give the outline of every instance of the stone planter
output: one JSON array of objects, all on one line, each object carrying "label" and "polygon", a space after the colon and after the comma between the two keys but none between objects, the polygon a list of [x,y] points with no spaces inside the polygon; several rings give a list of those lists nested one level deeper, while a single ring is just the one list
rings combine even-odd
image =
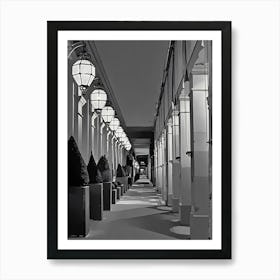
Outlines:
[{"label": "stone planter", "polygon": [[116,204],[117,198],[117,189],[112,189],[112,204]]},{"label": "stone planter", "polygon": [[111,210],[112,198],[112,183],[110,182],[103,182],[103,210],[109,210],[109,211]]},{"label": "stone planter", "polygon": [[97,220],[102,220],[103,214],[103,184],[101,183],[96,183],[94,184],[89,184],[90,202],[90,219]]},{"label": "stone planter", "polygon": [[69,187],[68,190],[68,237],[75,236],[84,236],[84,237],[88,234],[89,230],[89,186],[81,186],[77,187]]},{"label": "stone planter", "polygon": [[124,192],[126,192],[128,188],[128,176],[124,176],[126,177],[118,177],[117,176],[116,181],[124,185]]},{"label": "stone planter", "polygon": [[132,185],[132,178],[130,177],[128,177],[128,190]]},{"label": "stone planter", "polygon": [[123,189],[119,186],[115,189],[117,189],[117,199],[120,199],[121,195],[121,189]]}]

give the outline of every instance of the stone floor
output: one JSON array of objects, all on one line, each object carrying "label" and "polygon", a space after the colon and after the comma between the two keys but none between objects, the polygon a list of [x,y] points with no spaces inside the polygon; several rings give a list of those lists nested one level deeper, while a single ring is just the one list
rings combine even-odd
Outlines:
[{"label": "stone floor", "polygon": [[139,179],[121,198],[116,204],[112,205],[112,211],[104,211],[104,212],[102,221],[90,221],[90,233],[83,239],[124,239],[128,240],[143,239],[189,239],[189,228],[180,226],[179,221],[178,213],[172,213],[171,208],[163,205],[160,199],[160,195],[156,191],[151,182],[147,179]]}]

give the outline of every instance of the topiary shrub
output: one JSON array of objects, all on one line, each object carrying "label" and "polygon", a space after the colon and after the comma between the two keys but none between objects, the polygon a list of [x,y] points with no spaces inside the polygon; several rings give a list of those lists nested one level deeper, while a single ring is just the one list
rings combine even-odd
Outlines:
[{"label": "topiary shrub", "polygon": [[123,166],[123,171],[124,169],[125,176],[129,176],[129,170],[128,166]]},{"label": "topiary shrub", "polygon": [[87,168],[89,176],[89,182],[93,184],[97,183],[101,183],[103,182],[101,173],[97,166],[93,156],[92,153],[91,154]]},{"label": "topiary shrub", "polygon": [[125,177],[126,176],[124,171],[121,165],[119,164],[118,163],[117,172],[117,177]]},{"label": "topiary shrub", "polygon": [[127,155],[126,160],[126,164],[127,166],[131,166],[132,168],[133,164],[133,157],[131,155]]},{"label": "topiary shrub", "polygon": [[88,184],[89,182],[89,177],[86,164],[85,163],[82,157],[75,140],[73,136],[71,136],[68,141],[68,186],[83,186]]},{"label": "topiary shrub", "polygon": [[105,155],[101,157],[98,162],[97,167],[100,171],[101,173],[103,183],[104,182],[112,182],[112,176],[111,171],[110,169],[108,160]]},{"label": "topiary shrub", "polygon": [[140,174],[138,173],[136,173],[134,181],[136,182],[136,181],[140,179]]}]

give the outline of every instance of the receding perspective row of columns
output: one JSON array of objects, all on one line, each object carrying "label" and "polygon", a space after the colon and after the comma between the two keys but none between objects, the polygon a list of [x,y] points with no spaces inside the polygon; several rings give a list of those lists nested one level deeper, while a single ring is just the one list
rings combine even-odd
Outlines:
[{"label": "receding perspective row of columns", "polygon": [[173,212],[178,212],[181,225],[190,227],[190,239],[208,239],[212,238],[212,163],[212,87],[211,78],[212,58],[211,54],[212,50],[211,41],[171,41],[168,52],[165,67],[155,121],[154,166],[155,181],[158,189],[162,194],[162,198],[168,206],[172,207]]}]

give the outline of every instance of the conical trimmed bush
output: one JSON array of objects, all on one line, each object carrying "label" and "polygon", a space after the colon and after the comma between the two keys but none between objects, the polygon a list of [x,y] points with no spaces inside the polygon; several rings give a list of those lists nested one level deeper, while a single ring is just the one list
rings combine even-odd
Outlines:
[{"label": "conical trimmed bush", "polygon": [[103,182],[101,173],[99,169],[97,167],[96,163],[92,154],[91,152],[91,154],[87,168],[89,176],[89,182],[93,184],[97,183],[101,183]]},{"label": "conical trimmed bush", "polygon": [[126,164],[127,166],[131,166],[132,168],[133,164],[133,157],[131,155],[127,155],[126,160]]},{"label": "conical trimmed bush", "polygon": [[103,183],[104,182],[111,182],[112,180],[112,176],[111,171],[110,169],[108,160],[105,155],[101,157],[98,162],[97,167],[100,170],[101,174]]},{"label": "conical trimmed bush", "polygon": [[85,185],[89,183],[89,177],[86,164],[85,163],[78,148],[77,144],[73,136],[71,136],[68,141],[68,185],[71,186],[81,186]]},{"label": "conical trimmed bush", "polygon": [[123,166],[123,168],[125,176],[128,176],[129,175],[129,171],[128,166]]},{"label": "conical trimmed bush", "polygon": [[126,176],[124,171],[121,165],[119,164],[118,163],[117,172],[117,177],[125,177]]}]

